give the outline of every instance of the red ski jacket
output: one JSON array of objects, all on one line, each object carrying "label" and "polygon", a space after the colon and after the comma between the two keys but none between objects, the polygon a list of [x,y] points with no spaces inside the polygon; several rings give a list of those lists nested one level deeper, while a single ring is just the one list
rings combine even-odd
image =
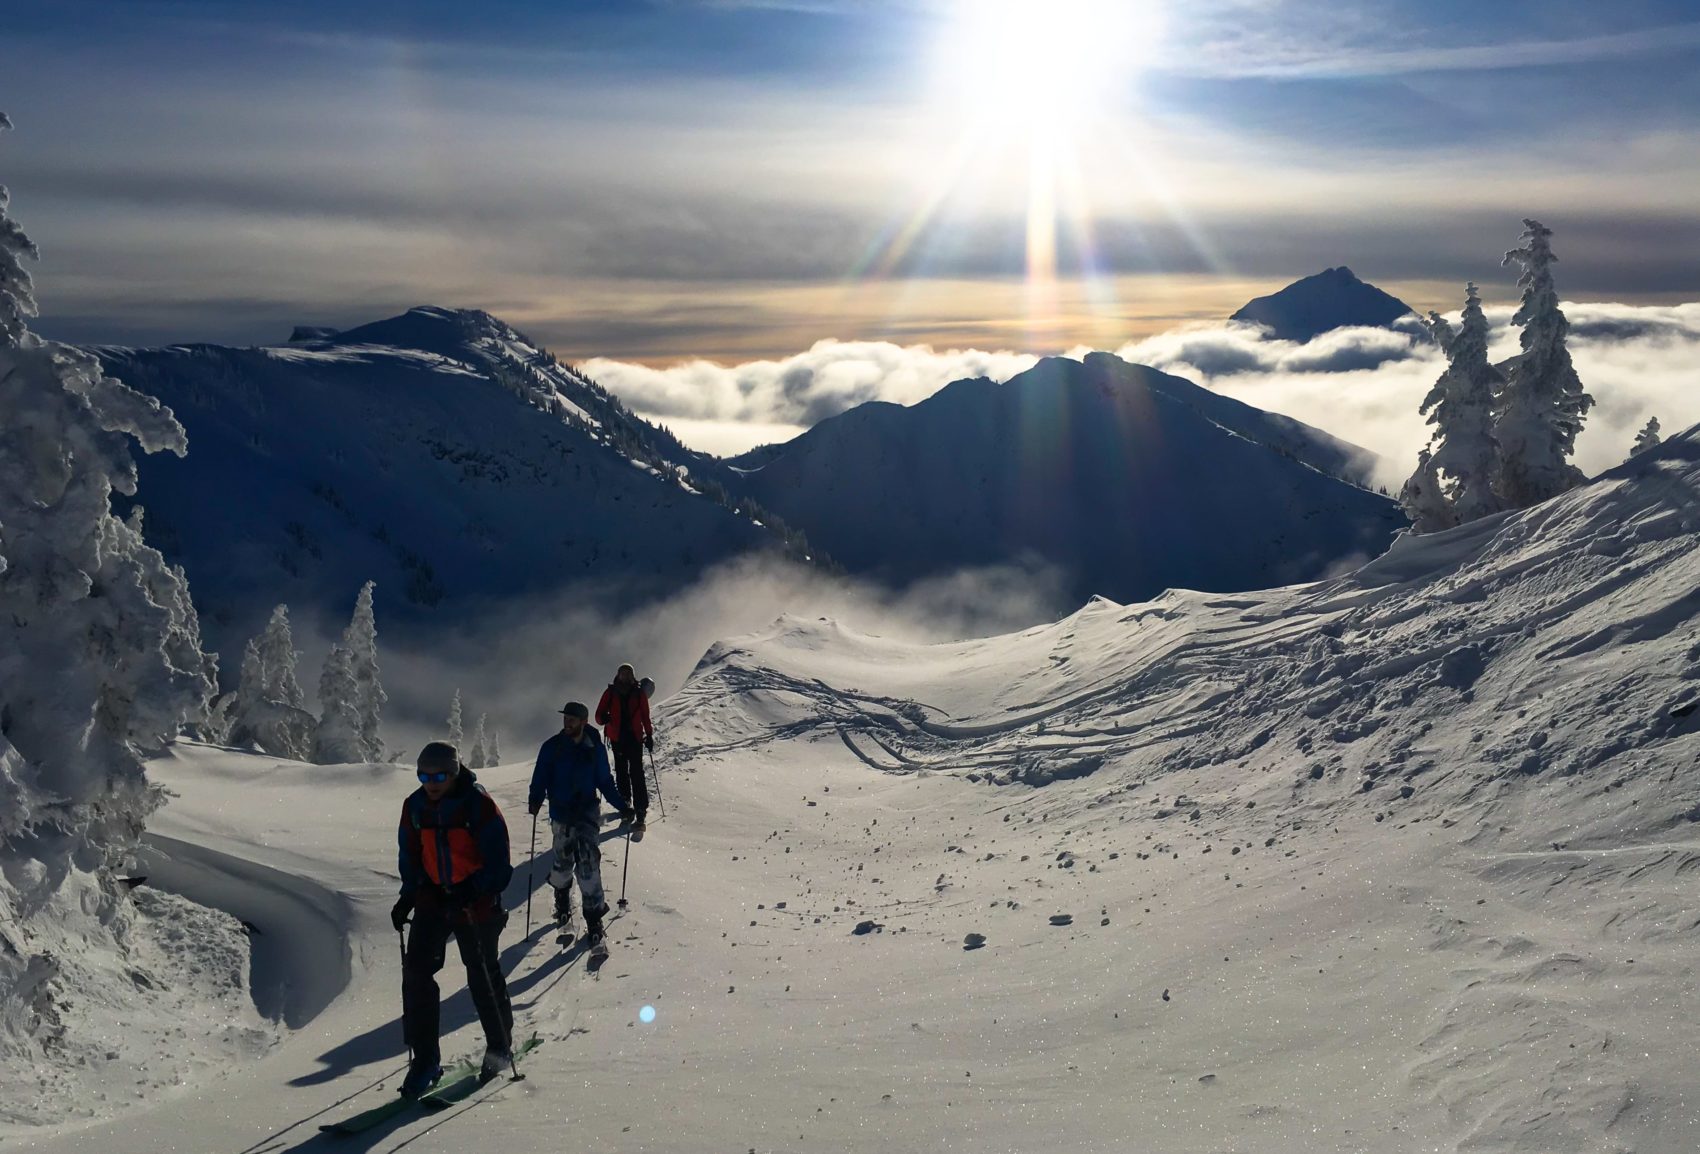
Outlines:
[{"label": "red ski jacket", "polygon": [[647,698],[635,684],[630,693],[623,695],[610,684],[602,695],[595,713],[595,720],[604,727],[604,736],[610,744],[623,740],[652,739],[653,733]]}]

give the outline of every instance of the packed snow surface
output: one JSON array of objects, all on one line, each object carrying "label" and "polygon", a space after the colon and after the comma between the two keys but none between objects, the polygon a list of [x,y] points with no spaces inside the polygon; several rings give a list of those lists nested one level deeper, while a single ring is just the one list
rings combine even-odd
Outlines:
[{"label": "packed snow surface", "polygon": [[[797,616],[713,647],[683,690],[658,705],[664,818],[629,855],[628,909],[610,924],[611,959],[594,975],[542,927],[524,938],[526,763],[480,773],[507,812],[519,861],[504,949],[520,1026],[545,1038],[522,1083],[495,1082],[465,1106],[334,1144],[315,1127],[391,1095],[402,1067],[392,902],[395,813],[413,779],[399,767],[309,767],[185,744],[152,770],[175,794],[153,832],[248,911],[258,999],[290,1028],[265,1057],[101,1123],[13,1132],[4,1148],[40,1151],[544,1150],[699,1151],[1690,1151],[1700,1144],[1694,885],[1700,854],[1692,765],[1700,751],[1700,431],[1693,430],[1538,508],[1399,543],[1360,571],[1318,583],[1229,597],[1174,591],[1143,605],[1094,601],[1066,620],[1002,638],[920,647]],[[478,1047],[462,976],[446,969],[448,1054]],[[617,896],[626,846],[608,825],[603,870]]]}]

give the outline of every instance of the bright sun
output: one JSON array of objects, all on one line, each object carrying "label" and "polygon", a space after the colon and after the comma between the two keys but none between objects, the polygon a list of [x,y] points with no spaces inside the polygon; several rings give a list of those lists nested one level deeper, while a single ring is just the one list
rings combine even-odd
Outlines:
[{"label": "bright sun", "polygon": [[941,78],[952,100],[964,109],[975,131],[1019,131],[1036,138],[1068,137],[1085,121],[1108,111],[1111,104],[1126,94],[1129,83],[1152,58],[1161,32],[1158,6],[1151,0],[957,0],[954,18],[942,43]]}]

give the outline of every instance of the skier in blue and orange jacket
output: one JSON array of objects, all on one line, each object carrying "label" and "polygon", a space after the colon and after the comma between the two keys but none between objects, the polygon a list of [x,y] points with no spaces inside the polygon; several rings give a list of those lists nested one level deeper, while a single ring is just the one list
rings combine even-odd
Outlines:
[{"label": "skier in blue and orange jacket", "polygon": [[467,970],[469,990],[485,1033],[484,1073],[492,1074],[508,1066],[512,1047],[513,1014],[497,946],[507,918],[500,899],[512,875],[507,828],[500,809],[447,742],[430,742],[416,759],[420,786],[404,801],[398,833],[401,894],[392,911],[392,922],[401,933],[411,913],[413,929],[405,944],[403,971],[403,1026],[413,1059],[400,1092],[409,1099],[422,1095],[440,1079],[440,991],[435,977],[445,962],[447,940],[453,936]]}]

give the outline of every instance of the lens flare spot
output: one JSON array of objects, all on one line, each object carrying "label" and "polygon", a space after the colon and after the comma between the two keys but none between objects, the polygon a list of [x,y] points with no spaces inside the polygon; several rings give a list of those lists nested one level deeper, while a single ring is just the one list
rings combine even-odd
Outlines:
[{"label": "lens flare spot", "polygon": [[645,1005],[640,1010],[638,1015],[641,1022],[648,1024],[653,1022],[656,1017],[656,1011],[654,1007],[650,1005]]}]

